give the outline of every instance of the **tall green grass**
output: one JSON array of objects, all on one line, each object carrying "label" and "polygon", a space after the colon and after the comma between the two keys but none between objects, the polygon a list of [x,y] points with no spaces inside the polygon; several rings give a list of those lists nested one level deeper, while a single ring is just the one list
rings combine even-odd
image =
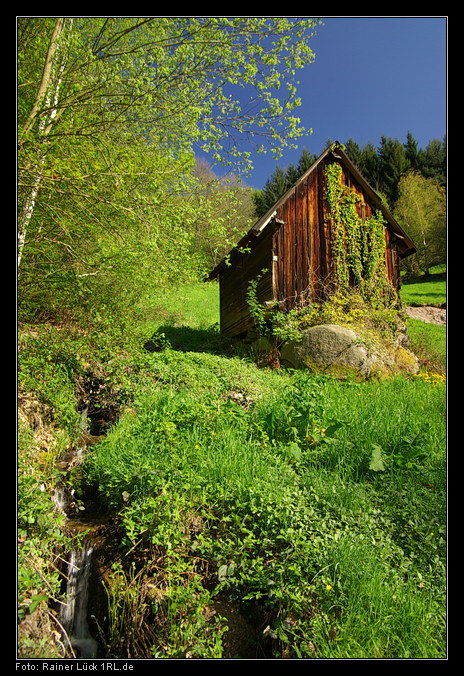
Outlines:
[{"label": "tall green grass", "polygon": [[[348,658],[438,658],[446,656],[445,588],[446,494],[444,378],[433,375],[360,383],[298,373],[261,370],[244,359],[205,352],[197,340],[200,325],[210,338],[216,333],[213,285],[202,288],[202,309],[212,309],[206,318],[188,319],[190,305],[180,301],[175,322],[161,316],[149,329],[172,328],[174,337],[189,339],[181,351],[168,348],[145,358],[155,383],[93,453],[87,466],[88,482],[96,487],[106,505],[120,512],[125,533],[122,543],[128,551],[155,546],[166,574],[166,595],[177,609],[159,630],[159,641],[151,648],[158,657],[177,657],[189,654],[200,656],[222,656],[220,623],[211,631],[200,619],[199,605],[209,606],[219,594],[268,628],[256,636],[261,656]],[[182,609],[193,608],[191,621],[183,631]],[[196,295],[185,289],[178,300]],[[443,357],[444,343],[435,348]],[[153,574],[147,563],[147,580]]]},{"label": "tall green grass", "polygon": [[410,348],[416,355],[424,367],[431,372],[446,373],[447,337],[447,329],[446,325],[439,325],[431,323],[427,323],[416,319],[408,318],[407,323],[408,334],[410,341]]},{"label": "tall green grass", "polygon": [[[360,384],[312,376],[260,372],[268,382],[267,392],[259,397],[255,378],[255,399],[243,399],[227,378],[215,392],[191,380],[173,388],[165,383],[139,403],[135,413],[127,414],[93,453],[87,467],[88,481],[97,487],[107,504],[121,513],[125,527],[126,548],[132,549],[141,541],[154,543],[170,556],[171,566],[185,565],[193,559],[209,562],[208,567],[194,575],[212,595],[225,594],[247,612],[259,610],[270,626],[268,656],[426,658],[445,656],[444,548],[445,524],[444,392],[442,383],[400,379],[380,383]],[[165,656],[181,656],[187,649],[178,632],[155,649]],[[252,366],[234,362],[236,381],[247,382]],[[198,626],[202,655],[208,654],[203,626]],[[229,359],[216,357],[215,365],[230,369]],[[170,592],[186,584],[179,577]],[[382,463],[372,464],[376,448]]]}]

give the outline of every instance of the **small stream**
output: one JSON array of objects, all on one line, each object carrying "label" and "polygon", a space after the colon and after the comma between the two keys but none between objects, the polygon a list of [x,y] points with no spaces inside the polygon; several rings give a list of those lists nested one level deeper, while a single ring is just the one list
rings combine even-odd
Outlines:
[{"label": "small stream", "polygon": [[93,659],[98,656],[98,643],[91,635],[88,623],[88,604],[93,547],[89,538],[85,538],[82,547],[71,551],[67,574],[66,603],[61,610],[60,621],[66,633],[66,639],[76,657]]},{"label": "small stream", "polygon": [[[76,541],[76,545],[67,555],[67,569],[63,571],[65,594],[64,602],[59,612],[59,621],[63,629],[63,639],[68,651],[72,657],[87,659],[96,658],[102,650],[95,637],[96,632],[89,621],[92,615],[101,615],[104,608],[94,607],[104,603],[104,591],[95,560],[104,547],[107,524],[105,516],[95,512],[89,504],[77,499],[74,492],[64,479],[55,489],[53,499],[56,509],[66,516],[65,529]],[[81,443],[70,449],[59,464],[65,476],[74,468],[82,463],[90,444],[98,442],[101,437],[101,427],[98,428],[98,436],[90,434],[93,430],[87,407],[82,412],[81,426],[83,434]]]}]

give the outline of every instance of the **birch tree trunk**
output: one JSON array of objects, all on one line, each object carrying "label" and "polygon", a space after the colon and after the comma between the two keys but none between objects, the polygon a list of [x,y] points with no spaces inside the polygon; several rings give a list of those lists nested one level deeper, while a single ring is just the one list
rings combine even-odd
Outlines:
[{"label": "birch tree trunk", "polygon": [[64,65],[64,57],[59,54],[60,38],[64,30],[65,24],[65,18],[57,18],[46,56],[42,78],[32,109],[23,127],[19,145],[20,149],[37,122],[37,160],[28,170],[35,175],[29,193],[26,198],[18,219],[18,274],[28,229],[28,225],[33,214],[35,204],[42,180],[42,171],[46,157],[46,138],[58,116],[59,92]]}]

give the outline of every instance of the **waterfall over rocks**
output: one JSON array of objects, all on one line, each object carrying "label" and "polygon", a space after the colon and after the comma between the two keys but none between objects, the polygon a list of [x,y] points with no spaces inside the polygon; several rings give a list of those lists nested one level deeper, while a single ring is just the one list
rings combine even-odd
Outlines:
[{"label": "waterfall over rocks", "polygon": [[79,658],[96,658],[98,651],[98,644],[90,633],[87,620],[89,589],[89,581],[91,569],[91,560],[93,549],[89,541],[85,539],[82,548],[71,551],[68,569],[66,596],[66,604],[61,611],[61,621],[73,650]]}]

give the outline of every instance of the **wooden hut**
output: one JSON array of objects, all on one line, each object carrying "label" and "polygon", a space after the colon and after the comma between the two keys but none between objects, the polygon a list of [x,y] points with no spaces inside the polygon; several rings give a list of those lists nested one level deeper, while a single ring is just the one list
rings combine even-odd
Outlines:
[{"label": "wooden hut", "polygon": [[415,252],[414,244],[400,227],[374,190],[370,186],[344,152],[339,143],[333,143],[318,159],[253,227],[209,275],[210,279],[219,278],[220,292],[220,318],[221,332],[230,337],[245,335],[253,326],[247,302],[247,294],[251,280],[259,279],[256,296],[261,303],[278,302],[281,309],[289,309],[303,302],[324,300],[336,276],[336,263],[333,249],[334,225],[327,199],[327,168],[335,163],[341,168],[339,183],[351,190],[355,196],[357,213],[363,221],[380,212],[383,221],[385,265],[386,277],[394,288],[399,289],[399,260]]}]

